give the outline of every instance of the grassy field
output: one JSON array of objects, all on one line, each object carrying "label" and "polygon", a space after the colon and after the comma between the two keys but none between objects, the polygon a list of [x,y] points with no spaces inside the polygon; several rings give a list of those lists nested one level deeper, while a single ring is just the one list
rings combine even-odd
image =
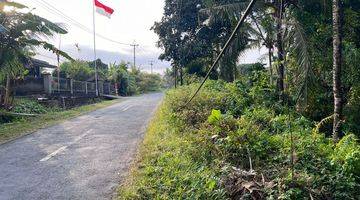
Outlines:
[{"label": "grassy field", "polygon": [[54,125],[71,118],[76,117],[85,113],[109,106],[120,101],[118,100],[114,100],[110,101],[103,101],[99,103],[87,105],[68,110],[55,112],[50,112],[33,117],[28,117],[21,119],[15,121],[15,122],[3,124],[0,124],[0,144],[31,133],[39,129]]}]

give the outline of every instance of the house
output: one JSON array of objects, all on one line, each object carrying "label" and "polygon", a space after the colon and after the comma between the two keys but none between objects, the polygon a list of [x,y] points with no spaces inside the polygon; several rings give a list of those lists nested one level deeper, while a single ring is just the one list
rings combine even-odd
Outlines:
[{"label": "house", "polygon": [[48,63],[48,62],[33,58],[30,58],[25,64],[24,62],[24,67],[29,71],[27,75],[24,77],[14,80],[13,85],[13,90],[15,95],[23,96],[24,95],[43,94],[44,92],[44,79],[43,81],[44,74],[49,74],[50,71],[55,69],[58,67]]},{"label": "house", "polygon": [[57,68],[57,66],[52,65],[45,61],[39,60],[40,59],[31,58],[28,62],[24,64],[25,66],[29,71],[28,75],[26,76],[30,77],[39,78],[43,77],[42,73],[48,71],[46,72],[50,72]]}]

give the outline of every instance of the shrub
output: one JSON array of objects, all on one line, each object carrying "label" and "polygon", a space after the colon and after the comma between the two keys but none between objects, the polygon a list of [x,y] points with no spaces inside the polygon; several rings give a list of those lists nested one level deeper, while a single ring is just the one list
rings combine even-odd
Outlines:
[{"label": "shrub", "polygon": [[355,135],[351,134],[349,134],[342,138],[336,146],[334,151],[332,155],[331,154],[332,163],[335,164],[339,164],[344,172],[356,175],[356,176],[360,177],[360,146],[357,139]]},{"label": "shrub", "polygon": [[[168,91],[161,109],[163,113],[160,119],[156,119],[148,134],[157,138],[152,144],[155,149],[144,146],[151,152],[157,152],[141,163],[141,175],[136,179],[142,182],[134,185],[140,186],[136,191],[137,197],[165,199],[224,199],[234,197],[247,199],[253,197],[243,186],[254,186],[254,181],[258,183],[256,187],[259,194],[268,199],[304,199],[313,197],[315,199],[355,199],[360,196],[359,174],[360,168],[360,146],[354,134],[348,134],[335,147],[332,140],[313,130],[315,123],[300,114],[293,108],[280,105],[272,94],[271,87],[268,91],[262,83],[263,78],[259,78],[260,83],[254,80],[251,84],[241,81],[233,83],[225,83],[221,81],[208,81],[199,94],[192,102],[187,104],[189,99],[199,84],[195,84]],[[255,175],[251,175],[250,169],[256,171]]]},{"label": "shrub", "polygon": [[42,105],[35,100],[22,98],[23,99],[17,99],[14,106],[12,110],[12,112],[18,113],[35,114],[42,114],[47,112],[47,108]]}]

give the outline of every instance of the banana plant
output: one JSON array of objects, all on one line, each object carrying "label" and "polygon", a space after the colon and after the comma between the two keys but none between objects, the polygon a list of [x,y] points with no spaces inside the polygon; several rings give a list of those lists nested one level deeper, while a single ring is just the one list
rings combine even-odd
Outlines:
[{"label": "banana plant", "polygon": [[1,76],[6,78],[5,96],[2,104],[6,107],[9,107],[10,87],[10,80],[16,76],[16,74],[12,72],[18,71],[19,66],[20,66],[30,58],[30,55],[35,55],[35,49],[41,47],[67,59],[73,60],[68,54],[58,49],[53,45],[45,41],[56,34],[65,34],[67,33],[66,29],[59,24],[50,21],[46,19],[31,13],[25,5],[13,2],[1,1],[0,4],[0,24],[3,30],[0,34],[0,73],[4,74]]}]

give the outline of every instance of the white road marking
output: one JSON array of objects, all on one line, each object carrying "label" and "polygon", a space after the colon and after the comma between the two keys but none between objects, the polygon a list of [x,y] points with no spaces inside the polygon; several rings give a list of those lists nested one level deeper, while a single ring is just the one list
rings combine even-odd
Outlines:
[{"label": "white road marking", "polygon": [[64,151],[70,146],[78,142],[79,141],[92,131],[92,129],[91,129],[87,131],[83,134],[75,138],[75,140],[67,146],[63,146],[53,152],[49,154],[45,157],[40,160],[40,162],[44,162],[47,161],[55,156],[60,153]]},{"label": "white road marking", "polygon": [[125,111],[131,108],[132,107],[134,106],[132,105],[130,105],[128,106],[121,111]]},{"label": "white road marking", "polygon": [[68,147],[66,146],[62,146],[64,147],[61,147],[55,151],[48,155],[42,159],[41,158],[40,162],[44,162],[47,161],[59,153],[63,151]]}]

